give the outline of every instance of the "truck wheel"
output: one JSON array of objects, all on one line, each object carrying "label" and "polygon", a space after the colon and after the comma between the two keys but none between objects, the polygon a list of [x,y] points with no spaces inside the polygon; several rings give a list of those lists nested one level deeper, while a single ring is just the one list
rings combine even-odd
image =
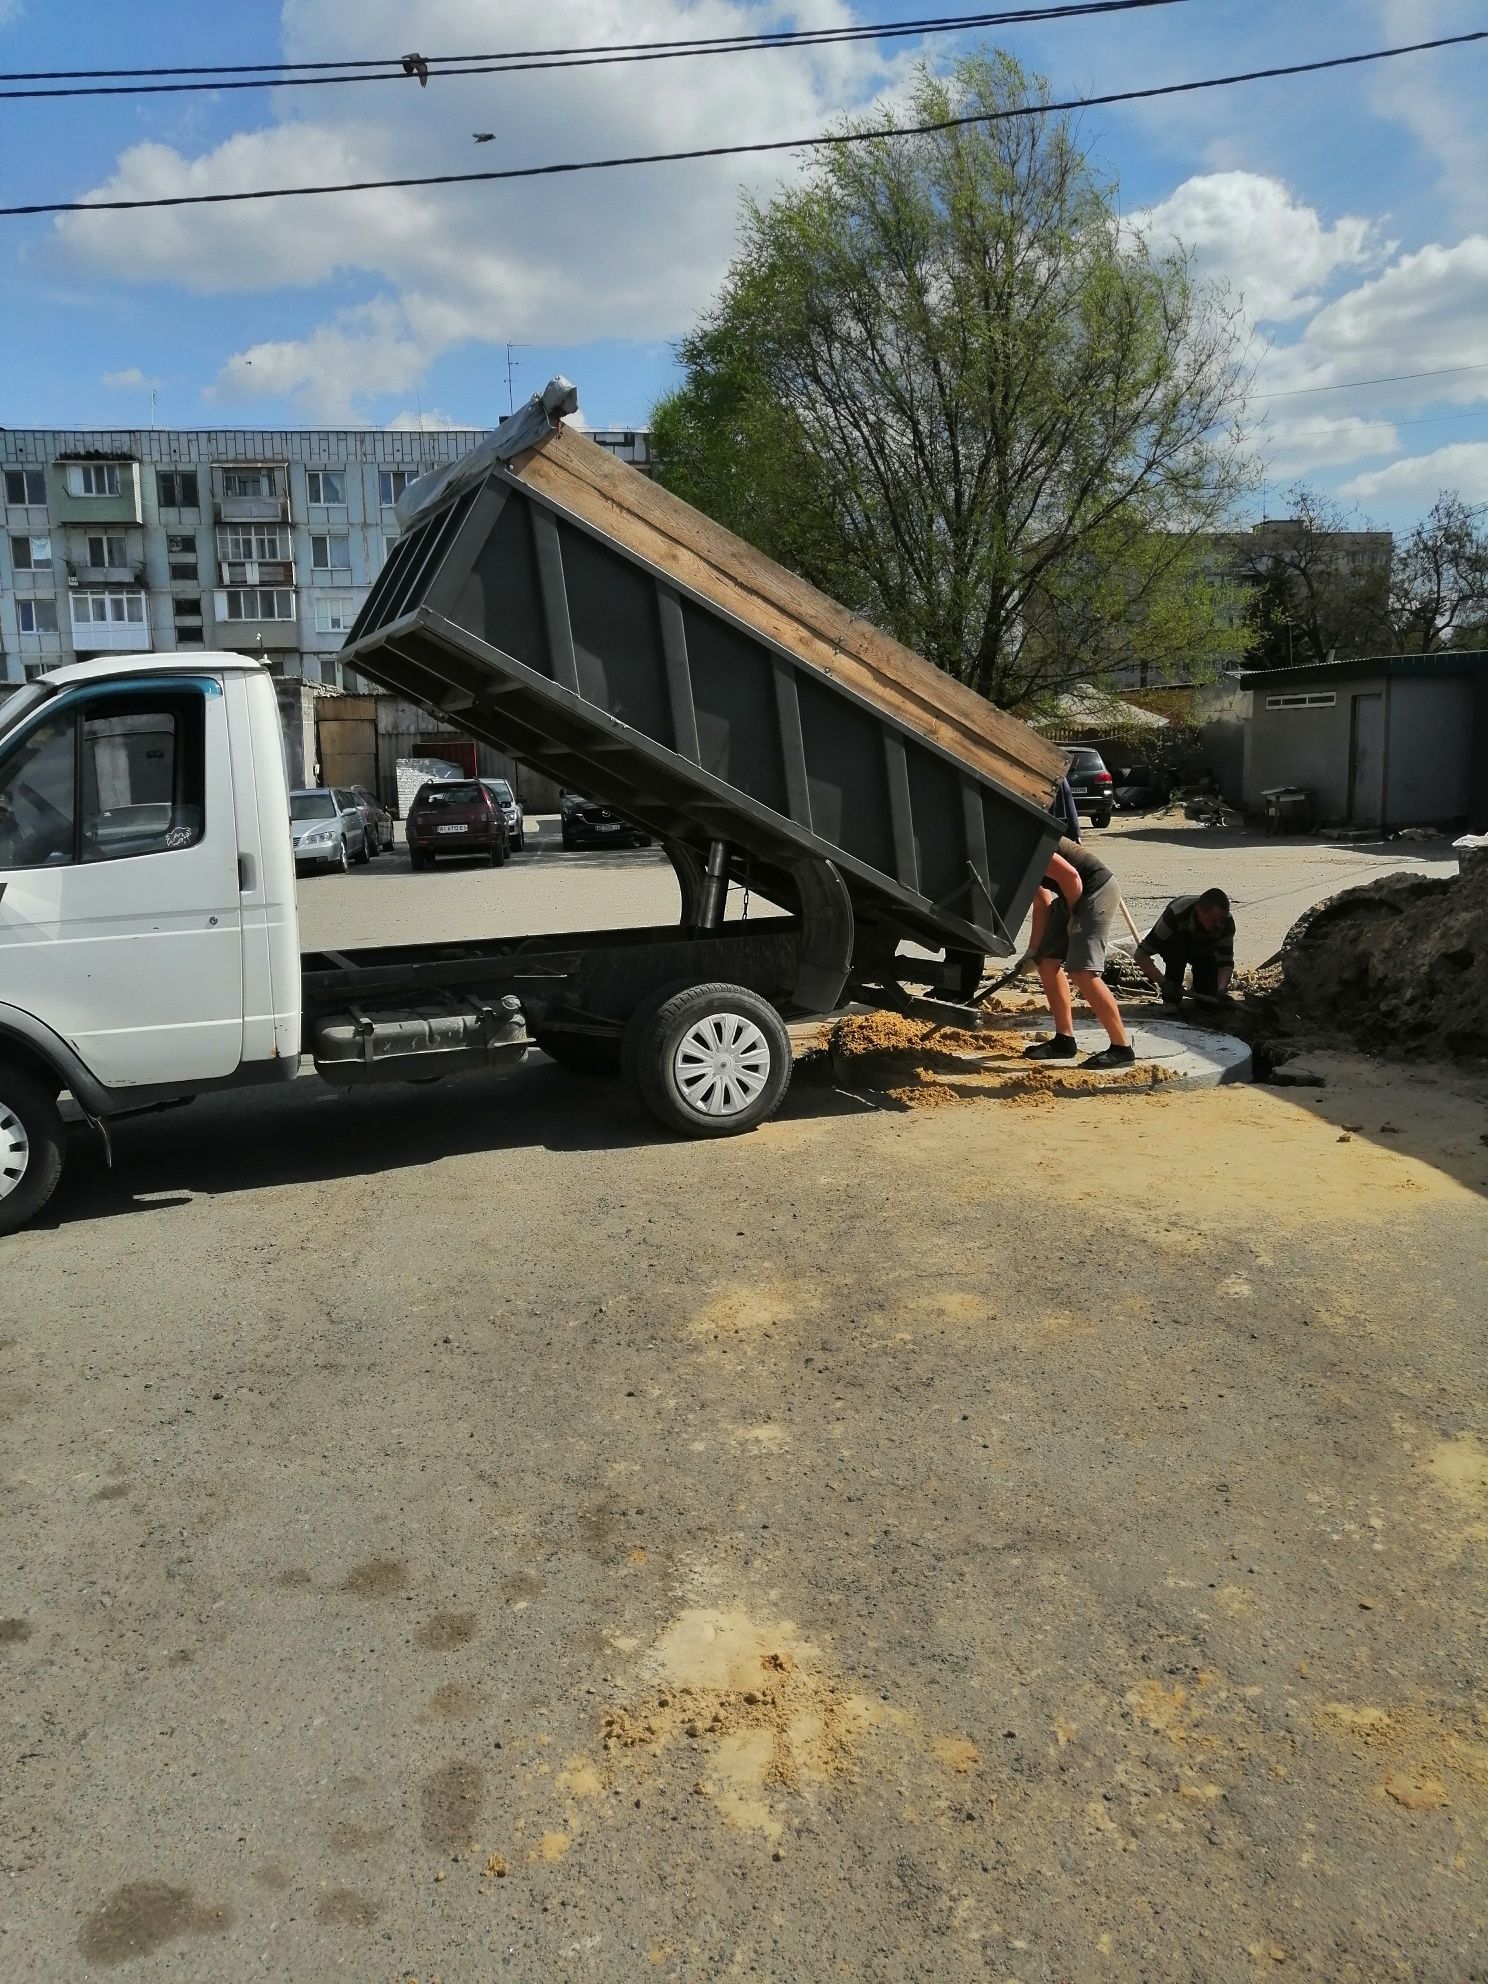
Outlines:
[{"label": "truck wheel", "polygon": [[736,985],[713,983],[686,987],[640,1009],[632,1020],[625,1059],[642,1102],[665,1126],[697,1138],[741,1134],[769,1118],[779,1106],[791,1079],[792,1055],[789,1034],[775,1007],[757,993]]},{"label": "truck wheel", "polygon": [[540,1049],[567,1071],[587,1076],[616,1077],[621,1071],[621,1047],[619,1034],[612,1037],[572,1032],[559,1029],[533,1031],[533,1041]]},{"label": "truck wheel", "polygon": [[0,1064],[0,1236],[15,1231],[36,1215],[50,1199],[62,1173],[65,1144],[65,1131],[54,1097],[29,1074]]}]

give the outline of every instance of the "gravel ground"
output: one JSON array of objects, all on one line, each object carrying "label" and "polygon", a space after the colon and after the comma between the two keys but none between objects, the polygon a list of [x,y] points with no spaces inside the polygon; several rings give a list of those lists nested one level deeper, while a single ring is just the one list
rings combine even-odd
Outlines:
[{"label": "gravel ground", "polygon": [[[338,1097],[312,1081],[118,1125],[113,1174],[86,1148],[48,1226],[0,1242],[0,1415],[4,1415],[0,1976],[52,1984],[106,1974],[158,1984],[355,1980],[946,1980],[1459,1980],[1482,1975],[1488,1774],[1481,1678],[1488,1473],[1482,1418],[1483,1097],[1391,1070],[1330,1064],[1328,1088],[889,1109],[805,1084],[756,1137],[706,1147],[665,1142],[614,1089],[538,1063],[507,1081]],[[355,878],[346,898],[395,899],[392,870]]]},{"label": "gravel ground", "polygon": [[[554,818],[543,818],[526,851],[497,871],[473,862],[414,875],[403,848],[348,876],[310,877],[300,886],[301,913],[305,947],[441,940],[518,931],[538,932],[675,922],[679,901],[671,868],[660,850],[563,851]],[[1227,889],[1237,907],[1237,962],[1257,965],[1273,953],[1298,915],[1317,900],[1389,872],[1452,873],[1457,865],[1446,842],[1351,845],[1219,833],[1180,822],[1134,817],[1086,834],[1117,874],[1139,927],[1146,928],[1171,896],[1216,884]],[[735,890],[729,913],[741,914],[742,902]],[[770,907],[756,899],[755,914]]]}]

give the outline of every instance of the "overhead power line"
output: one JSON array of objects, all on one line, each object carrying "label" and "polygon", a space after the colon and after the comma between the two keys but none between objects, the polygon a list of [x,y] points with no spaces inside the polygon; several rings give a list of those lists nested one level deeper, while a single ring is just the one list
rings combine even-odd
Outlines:
[{"label": "overhead power line", "polygon": [[1013,107],[908,126],[886,126],[800,137],[577,161],[385,179],[211,193],[30,203],[0,207],[0,218],[84,212],[131,211],[230,204],[265,199],[534,179],[666,163],[829,147],[922,135],[1034,116],[1171,97],[1278,78],[1335,70],[1488,39],[1488,28],[1402,46],[1177,83]]},{"label": "overhead power line", "polygon": [[1419,380],[1487,370],[1488,363],[1473,363],[1464,365],[1362,379],[1349,380],[1307,387],[1253,395],[1255,399],[1270,400]]},{"label": "overhead power line", "polygon": [[[603,44],[580,48],[516,51],[460,56],[406,56],[337,62],[66,72],[37,72],[0,75],[0,83],[29,86],[0,89],[0,101],[294,88],[359,83],[416,81],[422,86],[442,77],[520,73],[789,49],[807,49],[1122,13],[1188,3],[1184,0],[1061,0],[1055,4],[819,29],[789,30],[678,41]],[[122,81],[99,78],[146,78]]]}]

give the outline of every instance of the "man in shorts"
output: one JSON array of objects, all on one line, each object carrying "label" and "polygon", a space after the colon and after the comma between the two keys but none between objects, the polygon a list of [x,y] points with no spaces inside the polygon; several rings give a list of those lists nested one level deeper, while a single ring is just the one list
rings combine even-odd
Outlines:
[{"label": "man in shorts", "polygon": [[1071,983],[1077,989],[1108,1035],[1108,1048],[1088,1057],[1081,1065],[1098,1071],[1131,1066],[1135,1059],[1116,1001],[1102,977],[1111,929],[1119,910],[1120,892],[1115,876],[1089,847],[1062,837],[1050,858],[1034,904],[1032,947],[1055,1028],[1054,1038],[1040,1040],[1025,1050],[1025,1057],[1034,1060],[1071,1060],[1080,1052],[1073,1030]]},{"label": "man in shorts", "polygon": [[[1192,996],[1201,1003],[1214,1004],[1226,995],[1233,972],[1235,925],[1228,896],[1219,888],[1211,888],[1196,896],[1181,896],[1170,901],[1136,952],[1136,962],[1159,990],[1164,1004],[1178,1007],[1183,1003],[1185,975],[1190,973]],[[1162,959],[1162,970],[1154,963],[1154,955]]]}]

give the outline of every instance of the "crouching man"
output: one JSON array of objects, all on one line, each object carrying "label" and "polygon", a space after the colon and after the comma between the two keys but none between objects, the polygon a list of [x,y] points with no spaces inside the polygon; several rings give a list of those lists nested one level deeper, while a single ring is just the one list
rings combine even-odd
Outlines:
[{"label": "crouching man", "polygon": [[[1233,972],[1235,927],[1227,894],[1215,887],[1195,896],[1181,896],[1170,901],[1136,952],[1136,960],[1151,982],[1159,988],[1164,1004],[1176,1007],[1182,1004],[1186,974],[1190,974],[1193,998],[1203,1003],[1214,1003],[1227,993]],[[1162,958],[1161,971],[1154,961],[1154,956]]]},{"label": "crouching man", "polygon": [[1063,837],[1051,856],[1033,907],[1032,948],[1055,1028],[1054,1038],[1038,1041],[1024,1051],[1031,1060],[1072,1060],[1079,1052],[1073,1030],[1072,983],[1108,1034],[1109,1047],[1085,1060],[1082,1066],[1099,1070],[1130,1066],[1135,1060],[1115,999],[1102,977],[1110,933],[1119,908],[1120,892],[1115,876],[1087,846]]}]

